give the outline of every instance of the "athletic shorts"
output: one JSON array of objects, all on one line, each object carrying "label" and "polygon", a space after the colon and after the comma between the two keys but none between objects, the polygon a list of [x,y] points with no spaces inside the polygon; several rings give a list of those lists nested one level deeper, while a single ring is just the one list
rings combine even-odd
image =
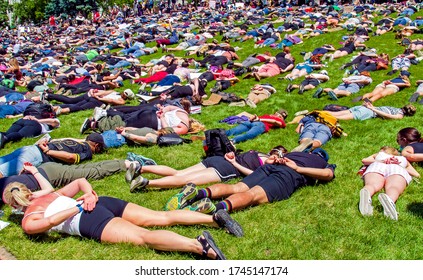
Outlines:
[{"label": "athletic shorts", "polygon": [[317,79],[311,78],[307,78],[300,83],[304,86],[309,85],[313,85],[315,87],[319,85],[320,83],[321,82]]},{"label": "athletic shorts", "polygon": [[403,177],[406,181],[407,185],[411,182],[412,178],[409,174],[406,169],[401,166],[397,164],[387,164],[380,162],[374,162],[368,166],[366,170],[363,174],[363,176],[364,176],[369,173],[377,173],[381,175],[385,178],[386,178],[392,175],[399,175]]},{"label": "athletic shorts", "polygon": [[83,211],[81,217],[79,227],[80,232],[81,236],[99,241],[101,241],[101,236],[103,231],[105,227],[109,222],[111,220],[116,217],[121,217],[128,203],[120,199],[110,197],[106,197],[102,196],[104,197],[100,197],[93,211],[89,212]]},{"label": "athletic shorts", "polygon": [[223,157],[221,156],[211,156],[213,157],[208,157],[203,160],[202,163],[206,168],[212,168],[214,169],[216,173],[222,181],[226,181],[232,179],[237,178],[241,176],[240,172],[228,161]]},{"label": "athletic shorts", "polygon": [[359,85],[355,83],[348,84],[344,83],[342,83],[336,88],[339,90],[343,90],[347,91],[351,93],[357,93],[360,89]]},{"label": "athletic shorts", "polygon": [[244,178],[242,181],[245,184],[250,188],[257,186],[261,187],[265,192],[269,202],[279,201],[282,200],[287,199],[298,189],[306,184],[306,181],[305,177],[296,172],[292,169],[284,165],[275,165],[265,164],[254,171],[254,173]]}]

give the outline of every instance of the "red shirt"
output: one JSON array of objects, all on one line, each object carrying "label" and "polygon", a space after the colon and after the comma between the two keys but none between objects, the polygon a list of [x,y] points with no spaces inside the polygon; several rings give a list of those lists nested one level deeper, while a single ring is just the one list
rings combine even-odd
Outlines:
[{"label": "red shirt", "polygon": [[264,123],[265,127],[265,132],[267,132],[272,128],[280,127],[281,128],[285,128],[286,126],[286,125],[283,119],[274,115],[264,115],[259,117],[260,121]]}]

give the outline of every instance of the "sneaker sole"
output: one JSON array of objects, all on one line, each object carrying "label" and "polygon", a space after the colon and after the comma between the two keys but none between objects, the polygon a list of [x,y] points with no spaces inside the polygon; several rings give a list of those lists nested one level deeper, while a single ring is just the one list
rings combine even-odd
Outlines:
[{"label": "sneaker sole", "polygon": [[205,200],[201,201],[197,204],[190,205],[182,209],[187,210],[198,212],[205,214],[210,214],[215,212],[216,208],[212,202],[211,200],[203,201]]},{"label": "sneaker sole", "polygon": [[398,220],[398,214],[395,208],[391,203],[390,199],[386,194],[382,193],[380,195],[379,193],[378,199],[382,205],[382,206],[384,210],[384,214],[387,218],[388,217],[393,220]]},{"label": "sneaker sole", "polygon": [[188,201],[192,199],[196,196],[198,191],[197,190],[195,185],[193,184],[187,184],[179,193],[175,195],[171,198],[169,200],[164,207],[165,211],[169,211],[176,210],[184,208]]},{"label": "sneaker sole", "polygon": [[359,211],[364,216],[372,216],[373,214],[373,208],[369,202],[368,203],[370,195],[368,191],[365,189],[361,189],[360,192]]},{"label": "sneaker sole", "polygon": [[[148,180],[144,181],[145,178],[141,177],[137,177],[137,182],[133,184],[132,185],[133,180],[131,183],[130,188],[130,192],[132,193],[137,191],[143,188],[148,185],[149,181]],[[138,179],[141,179],[140,183],[139,181],[138,183]]]},{"label": "sneaker sole", "polygon": [[131,182],[134,178],[136,171],[136,165],[133,163],[131,163],[128,169],[125,174],[125,180],[127,183],[131,183]]},{"label": "sneaker sole", "polygon": [[240,237],[244,236],[244,233],[242,228],[240,224],[233,219],[227,211],[223,210],[220,210],[215,213],[214,218],[217,220],[222,222],[222,224],[217,223],[226,229],[227,232],[236,236],[236,237]]}]

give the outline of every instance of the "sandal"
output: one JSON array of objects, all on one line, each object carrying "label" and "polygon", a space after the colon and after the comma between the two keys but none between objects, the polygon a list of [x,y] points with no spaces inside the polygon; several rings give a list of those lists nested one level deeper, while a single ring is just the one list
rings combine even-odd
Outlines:
[{"label": "sandal", "polygon": [[201,235],[196,238],[198,242],[199,241],[203,248],[202,251],[202,256],[207,258],[207,254],[210,249],[212,249],[216,254],[216,260],[226,260],[226,258],[222,251],[218,248],[213,239],[211,235],[208,231],[203,231],[202,235]]}]

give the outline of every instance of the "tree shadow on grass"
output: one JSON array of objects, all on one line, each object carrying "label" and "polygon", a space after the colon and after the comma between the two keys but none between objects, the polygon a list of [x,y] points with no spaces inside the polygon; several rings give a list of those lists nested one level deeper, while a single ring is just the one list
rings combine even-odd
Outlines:
[{"label": "tree shadow on grass", "polygon": [[421,202],[413,202],[407,206],[407,210],[414,214],[416,216],[423,219],[423,203]]}]

